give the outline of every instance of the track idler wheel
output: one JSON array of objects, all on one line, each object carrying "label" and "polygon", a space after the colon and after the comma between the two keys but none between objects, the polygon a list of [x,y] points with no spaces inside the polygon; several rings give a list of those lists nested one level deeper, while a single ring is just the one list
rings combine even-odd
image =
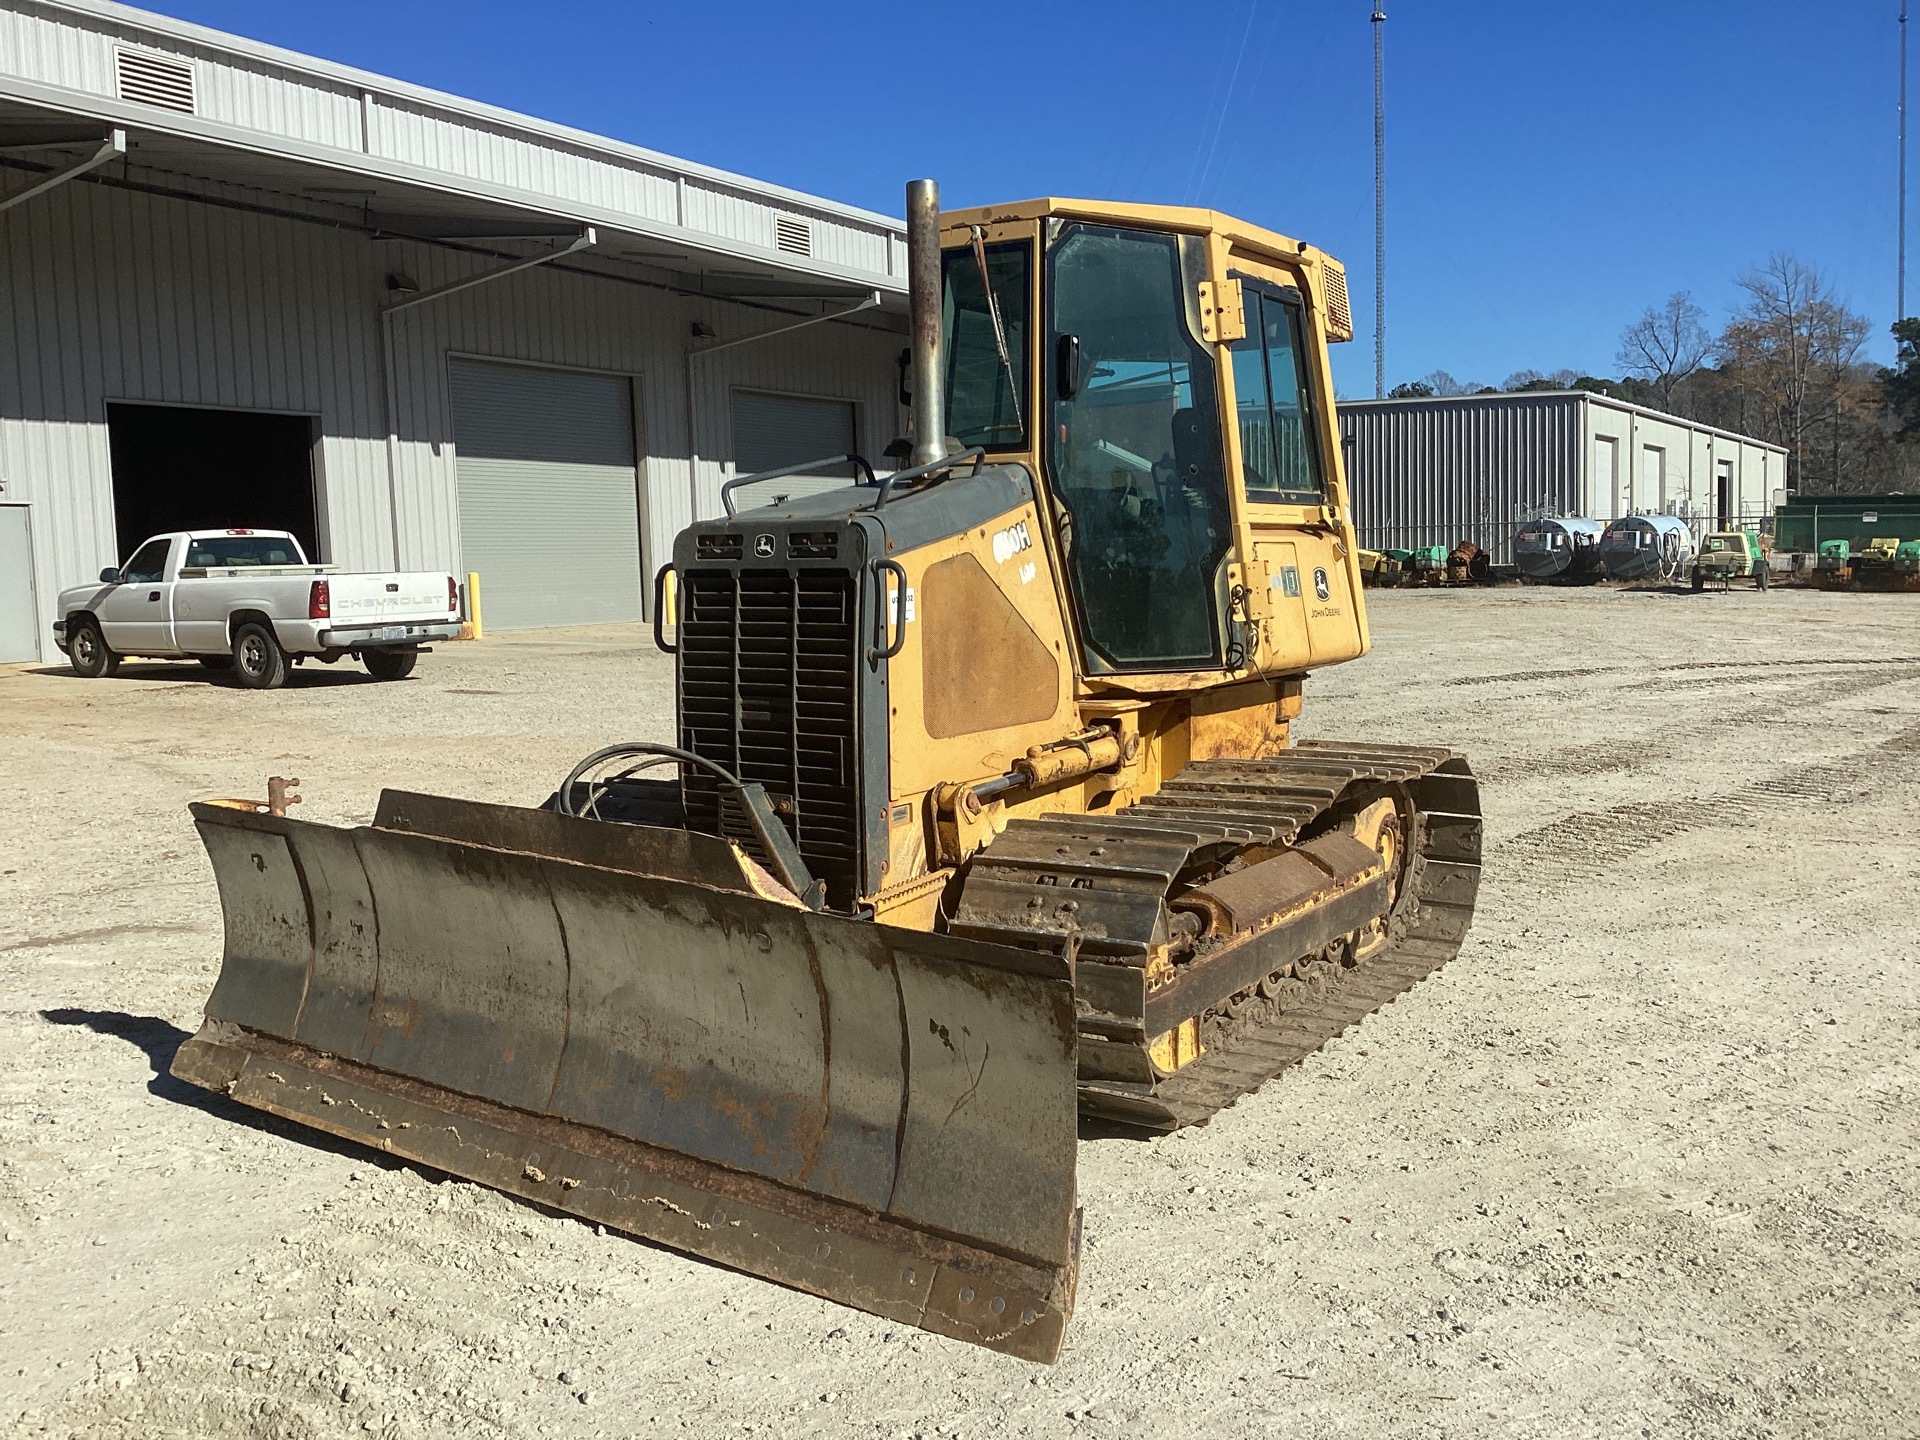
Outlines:
[{"label": "track idler wheel", "polygon": [[1405,892],[1412,852],[1401,805],[1392,794],[1381,796],[1347,818],[1341,827],[1379,855],[1388,877],[1389,895],[1387,911],[1350,935],[1342,959],[1347,965],[1358,965],[1386,949],[1392,942],[1393,922]]}]

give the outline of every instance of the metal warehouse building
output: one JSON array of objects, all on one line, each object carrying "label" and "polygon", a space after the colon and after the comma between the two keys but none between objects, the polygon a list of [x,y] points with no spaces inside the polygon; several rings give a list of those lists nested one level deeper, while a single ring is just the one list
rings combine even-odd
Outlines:
[{"label": "metal warehouse building", "polygon": [[650,575],[690,517],[719,512],[719,485],[733,474],[849,449],[877,456],[905,425],[897,407],[905,305],[905,233],[892,219],[129,8],[85,0],[0,0],[0,661],[49,657],[53,598],[167,527],[252,524],[294,530],[332,564],[481,572],[489,628],[641,619]]},{"label": "metal warehouse building", "polygon": [[1738,525],[1756,527],[1770,515],[1785,484],[1785,451],[1778,446],[1581,390],[1349,402],[1338,407],[1357,527],[1363,544],[1375,549],[1414,548],[1472,540],[1501,564],[1511,561],[1511,537],[1522,521],[1547,516],[1579,515],[1605,521],[1636,513],[1668,513],[1687,518],[1698,533]]}]

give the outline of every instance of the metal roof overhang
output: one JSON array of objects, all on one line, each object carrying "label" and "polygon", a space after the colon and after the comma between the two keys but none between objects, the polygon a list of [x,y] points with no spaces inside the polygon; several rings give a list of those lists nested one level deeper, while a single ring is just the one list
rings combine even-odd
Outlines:
[{"label": "metal roof overhang", "polygon": [[94,152],[116,127],[128,133],[128,155],[98,169],[87,179],[342,226],[380,237],[446,243],[511,259],[537,253],[523,242],[579,236],[588,225],[598,233],[595,247],[570,258],[567,267],[718,299],[784,302],[857,300],[878,290],[883,314],[905,315],[905,279],[809,257],[795,257],[711,234],[367,155],[359,155],[193,116],[0,75],[0,174],[18,178],[0,182],[0,203],[19,189]]}]

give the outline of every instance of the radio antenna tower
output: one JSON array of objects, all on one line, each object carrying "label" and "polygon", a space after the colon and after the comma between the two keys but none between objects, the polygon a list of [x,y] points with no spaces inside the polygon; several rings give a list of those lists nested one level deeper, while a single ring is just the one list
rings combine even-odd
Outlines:
[{"label": "radio antenna tower", "polygon": [[1386,391],[1385,313],[1385,189],[1384,61],[1383,50],[1385,11],[1377,6],[1371,16],[1373,32],[1374,89],[1375,211],[1375,399],[1384,398]]}]

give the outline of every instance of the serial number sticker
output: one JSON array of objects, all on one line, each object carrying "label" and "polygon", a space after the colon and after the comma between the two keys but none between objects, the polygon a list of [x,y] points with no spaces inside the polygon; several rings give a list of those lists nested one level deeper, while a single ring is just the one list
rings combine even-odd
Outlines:
[{"label": "serial number sticker", "polygon": [[[904,616],[906,622],[911,623],[916,620],[916,593],[912,586],[906,589]],[[899,614],[899,592],[897,587],[889,587],[887,600],[889,615]]]},{"label": "serial number sticker", "polygon": [[1269,588],[1280,588],[1288,598],[1298,598],[1301,593],[1298,570],[1296,566],[1282,566],[1277,575],[1271,579]]}]

